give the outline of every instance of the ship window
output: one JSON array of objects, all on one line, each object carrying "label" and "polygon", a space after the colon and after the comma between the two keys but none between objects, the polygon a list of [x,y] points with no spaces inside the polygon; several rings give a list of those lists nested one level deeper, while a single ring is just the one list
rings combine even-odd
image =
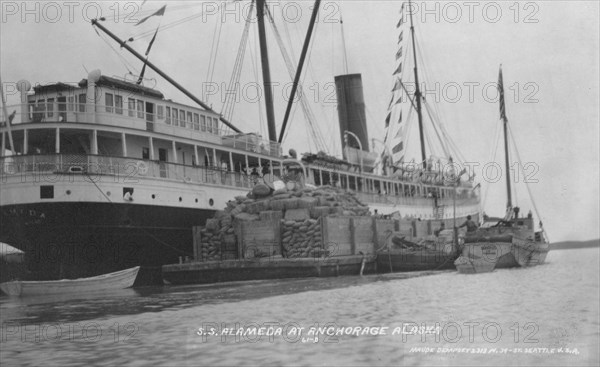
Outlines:
[{"label": "ship window", "polygon": [[35,101],[29,101],[28,107],[29,113],[29,119],[33,119],[33,116],[35,108]]},{"label": "ship window", "polygon": [[178,126],[179,125],[178,120],[178,110],[175,108],[173,108],[172,112],[173,124],[174,126]]},{"label": "ship window", "polygon": [[192,128],[192,112],[187,112],[187,121],[189,126],[187,127]]},{"label": "ship window", "polygon": [[40,185],[40,198],[43,199],[50,199],[54,198],[54,186],[46,186],[42,185],[41,187]]},{"label": "ship window", "polygon": [[123,114],[123,97],[119,95],[115,95],[115,112],[118,114]]},{"label": "ship window", "polygon": [[107,93],[105,95],[105,103],[106,107],[105,108],[106,112],[111,113],[113,112],[113,94]]},{"label": "ship window", "polygon": [[46,107],[45,100],[41,99],[43,100],[38,100],[35,109],[35,111],[37,115],[35,120],[38,121],[42,121],[43,117],[45,117],[46,113]]},{"label": "ship window", "polygon": [[157,105],[157,118],[159,119],[163,119],[164,117],[164,113],[163,106],[161,105]]},{"label": "ship window", "polygon": [[320,175],[318,170],[317,169],[313,169],[313,173],[314,181],[315,185],[321,185],[320,179]]},{"label": "ship window", "polygon": [[166,109],[166,117],[165,121],[167,124],[171,124],[171,108],[167,106]]},{"label": "ship window", "polygon": [[185,111],[181,110],[180,110],[179,115],[180,113],[180,127],[186,127],[185,118]]},{"label": "ship window", "polygon": [[210,134],[211,133],[213,132],[212,127],[212,117],[207,117],[207,130]]},{"label": "ship window", "polygon": [[218,134],[218,122],[219,122],[218,118],[213,118],[213,133]]},{"label": "ship window", "polygon": [[135,106],[135,99],[129,98],[128,99],[128,116],[130,117],[134,117],[135,115],[134,110],[135,112],[136,107]]},{"label": "ship window", "polygon": [[86,102],[86,94],[79,94],[78,102],[79,106],[79,112],[85,112],[86,110],[85,106]]},{"label": "ship window", "polygon": [[348,178],[349,186],[350,190],[356,190],[356,177],[354,176],[348,176]]},{"label": "ship window", "polygon": [[54,105],[54,98],[48,98],[47,103],[47,116],[49,117],[53,117]]},{"label": "ship window", "polygon": [[202,131],[206,131],[206,117],[204,115],[200,116],[201,120],[200,119],[201,123],[201,129]]},{"label": "ship window", "polygon": [[74,111],[74,96],[69,96],[68,99],[68,111]]},{"label": "ship window", "polygon": [[195,130],[199,130],[199,115],[196,113],[194,113],[193,118],[194,128]]},{"label": "ship window", "polygon": [[142,150],[142,159],[148,160],[150,158],[149,153],[149,148],[147,147],[143,147]]},{"label": "ship window", "polygon": [[137,117],[140,118],[144,118],[144,102],[141,100],[137,100]]}]

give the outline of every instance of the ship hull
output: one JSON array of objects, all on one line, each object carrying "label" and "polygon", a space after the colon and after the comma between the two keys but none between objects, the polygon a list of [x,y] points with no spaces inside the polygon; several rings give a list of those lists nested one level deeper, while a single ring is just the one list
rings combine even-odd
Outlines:
[{"label": "ship hull", "polygon": [[136,266],[142,266],[135,285],[158,284],[162,282],[161,265],[179,262],[179,258],[193,257],[192,236],[191,227],[205,224],[206,219],[214,215],[214,210],[148,205],[82,202],[60,203],[54,202],[3,206],[1,212],[0,241],[8,243],[26,253],[25,259],[26,279],[37,280],[73,279],[118,271]]},{"label": "ship hull", "polygon": [[393,250],[390,252],[383,252],[378,254],[377,259],[377,270],[382,273],[393,272],[424,271],[425,270],[445,270],[454,268],[454,260],[458,257],[454,254],[448,254],[444,252],[424,249],[415,251],[411,250]]}]

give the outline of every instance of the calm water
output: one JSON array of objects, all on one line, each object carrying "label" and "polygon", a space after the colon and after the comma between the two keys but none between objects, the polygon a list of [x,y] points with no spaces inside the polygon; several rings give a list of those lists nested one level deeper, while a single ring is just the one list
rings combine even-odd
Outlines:
[{"label": "calm water", "polygon": [[[465,275],[449,272],[409,279],[376,276],[253,282],[216,285],[135,289],[77,299],[22,299],[0,298],[1,324],[0,365],[17,365],[207,365],[543,365],[599,365],[599,249],[550,251],[546,264],[535,268],[498,270],[489,274]],[[310,327],[320,327],[332,335],[312,335]],[[201,327],[212,336],[198,336]],[[253,334],[234,336],[236,330]],[[273,333],[282,335],[255,335],[261,332]]]}]

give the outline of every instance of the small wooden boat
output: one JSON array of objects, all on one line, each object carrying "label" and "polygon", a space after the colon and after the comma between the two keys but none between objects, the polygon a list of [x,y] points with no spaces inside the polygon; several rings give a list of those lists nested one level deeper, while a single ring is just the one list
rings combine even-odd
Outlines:
[{"label": "small wooden boat", "polygon": [[472,274],[492,272],[495,268],[496,264],[496,261],[491,261],[482,257],[478,258],[469,257],[465,256],[460,256],[454,263],[459,273],[464,274]]},{"label": "small wooden boat", "polygon": [[392,232],[388,238],[386,248],[377,254],[377,268],[379,272],[394,272],[417,271],[453,269],[454,263],[458,255],[452,242],[453,230],[445,230],[437,237],[432,237],[414,242],[410,236],[405,233],[399,232]]},{"label": "small wooden boat", "polygon": [[95,292],[120,289],[132,287],[139,271],[140,267],[136,267],[102,275],[86,278],[72,279],[65,279],[53,281],[11,281],[0,284],[0,289],[5,293],[11,296],[30,296],[73,293]]},{"label": "small wooden boat", "polygon": [[545,241],[535,241],[519,238],[515,236],[513,239],[513,243],[512,254],[519,265],[523,267],[533,266],[543,264],[549,251],[549,244]]}]

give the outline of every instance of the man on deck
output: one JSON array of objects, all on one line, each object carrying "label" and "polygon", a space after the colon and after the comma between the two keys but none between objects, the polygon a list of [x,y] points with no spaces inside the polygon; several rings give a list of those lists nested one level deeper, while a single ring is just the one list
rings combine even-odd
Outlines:
[{"label": "man on deck", "polygon": [[471,220],[471,216],[469,215],[468,214],[467,219],[459,228],[465,227],[466,225],[467,229],[467,232],[472,232],[476,231],[478,227],[476,223]]}]

